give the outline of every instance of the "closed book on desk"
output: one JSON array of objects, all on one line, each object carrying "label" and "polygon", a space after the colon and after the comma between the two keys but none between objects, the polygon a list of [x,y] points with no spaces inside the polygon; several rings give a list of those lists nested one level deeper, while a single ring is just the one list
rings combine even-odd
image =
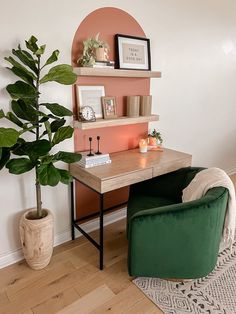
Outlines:
[{"label": "closed book on desk", "polygon": [[97,166],[108,164],[112,163],[111,162],[111,160],[108,160],[104,161],[97,161],[93,163],[89,163],[89,164],[78,162],[79,165],[84,168],[91,168]]},{"label": "closed book on desk", "polygon": [[85,168],[88,168],[100,165],[111,163],[111,161],[110,157],[108,153],[104,154],[96,155],[92,156],[88,156],[89,151],[84,152],[80,153],[82,156],[81,160],[77,163],[81,166]]},{"label": "closed book on desk", "polygon": [[93,160],[97,160],[105,158],[110,158],[109,154],[108,153],[96,155],[97,154],[93,153],[95,155],[91,156],[88,156],[89,152],[90,151],[83,151],[85,152],[80,152],[78,153],[82,155],[81,161],[82,160],[89,161]]}]

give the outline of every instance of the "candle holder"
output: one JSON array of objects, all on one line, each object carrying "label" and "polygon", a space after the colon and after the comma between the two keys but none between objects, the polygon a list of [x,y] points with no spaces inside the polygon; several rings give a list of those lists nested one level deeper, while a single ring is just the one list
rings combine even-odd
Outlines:
[{"label": "candle holder", "polygon": [[140,153],[147,153],[147,146],[148,148],[147,140],[145,139],[140,139],[139,144],[139,149]]},{"label": "candle holder", "polygon": [[99,146],[100,136],[97,136],[97,141],[98,149],[96,153],[94,154],[99,155],[103,153],[99,151]]},{"label": "candle holder", "polygon": [[92,154],[91,147],[92,137],[89,137],[90,150],[89,154],[86,155],[89,156],[94,156],[94,154]]}]

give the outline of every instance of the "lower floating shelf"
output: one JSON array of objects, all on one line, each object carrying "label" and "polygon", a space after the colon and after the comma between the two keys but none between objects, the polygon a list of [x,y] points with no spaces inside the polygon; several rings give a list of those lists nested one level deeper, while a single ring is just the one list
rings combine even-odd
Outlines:
[{"label": "lower floating shelf", "polygon": [[97,128],[101,128],[117,126],[133,124],[137,124],[146,123],[159,120],[159,116],[157,115],[153,115],[149,116],[129,117],[126,116],[113,119],[98,119],[94,122],[86,122],[74,121],[74,127],[83,130],[93,129]]}]

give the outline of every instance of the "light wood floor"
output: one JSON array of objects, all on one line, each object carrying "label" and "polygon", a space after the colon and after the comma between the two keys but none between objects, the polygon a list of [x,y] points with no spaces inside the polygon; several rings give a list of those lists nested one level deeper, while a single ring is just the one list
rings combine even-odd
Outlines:
[{"label": "light wood floor", "polygon": [[[154,313],[158,314],[163,313],[132,283],[132,279],[127,272],[127,242],[125,232],[125,219],[105,227],[105,268],[102,272],[98,268],[98,252],[85,238],[79,238],[73,242],[71,241],[55,248],[51,262],[48,267],[40,271],[34,271],[29,268],[24,261],[18,263],[0,270],[0,313],[15,314],[45,314],[58,313],[62,314],[111,313],[128,313],[132,314],[145,313]],[[236,185],[236,174],[230,177]],[[99,237],[97,231],[92,233],[95,238]]]},{"label": "light wood floor", "polygon": [[[105,267],[103,271],[98,270],[98,252],[85,238],[78,238],[73,242],[71,241],[55,248],[51,262],[45,269],[38,271],[31,270],[24,261],[12,265],[0,270],[0,313],[15,314],[45,314],[58,313],[63,314],[108,313],[163,313],[132,283],[132,279],[127,272],[127,242],[125,232],[125,219],[105,227]],[[99,237],[97,231],[92,233],[95,238]]]}]

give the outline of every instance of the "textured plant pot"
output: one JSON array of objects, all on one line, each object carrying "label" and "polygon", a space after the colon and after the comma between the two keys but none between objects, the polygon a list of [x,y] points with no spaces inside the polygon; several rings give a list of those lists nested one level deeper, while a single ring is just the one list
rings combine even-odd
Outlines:
[{"label": "textured plant pot", "polygon": [[54,237],[53,222],[53,216],[51,212],[47,209],[43,209],[46,216],[40,219],[28,219],[29,213],[35,212],[35,209],[31,209],[24,214],[21,218],[20,223],[20,237],[24,255],[25,259],[28,264],[32,269],[37,270],[41,269],[45,267],[49,264],[52,255],[53,249],[53,241]]},{"label": "textured plant pot", "polygon": [[107,49],[103,47],[99,47],[101,48],[96,48],[95,51],[95,60],[98,61],[106,61],[108,60]]}]

